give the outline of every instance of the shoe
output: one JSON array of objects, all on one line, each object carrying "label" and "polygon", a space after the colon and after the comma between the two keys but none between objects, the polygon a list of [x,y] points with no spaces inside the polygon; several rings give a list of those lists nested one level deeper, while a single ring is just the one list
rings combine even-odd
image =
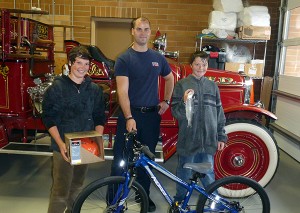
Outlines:
[{"label": "shoe", "polygon": [[149,198],[149,201],[148,212],[154,212],[156,210],[156,206],[154,202]]}]

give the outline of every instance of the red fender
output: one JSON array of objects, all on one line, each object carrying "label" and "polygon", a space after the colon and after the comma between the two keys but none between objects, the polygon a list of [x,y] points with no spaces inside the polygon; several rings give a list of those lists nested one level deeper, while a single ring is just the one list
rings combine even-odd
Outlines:
[{"label": "red fender", "polygon": [[226,114],[239,111],[245,111],[254,112],[260,114],[262,114],[271,118],[275,120],[277,119],[277,116],[269,111],[259,107],[257,107],[253,105],[231,105],[229,106],[223,106],[224,112]]}]

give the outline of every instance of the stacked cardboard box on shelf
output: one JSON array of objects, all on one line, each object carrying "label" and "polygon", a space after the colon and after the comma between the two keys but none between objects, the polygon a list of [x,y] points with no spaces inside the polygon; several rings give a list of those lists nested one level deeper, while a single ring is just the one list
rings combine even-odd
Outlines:
[{"label": "stacked cardboard box on shelf", "polygon": [[255,77],[259,78],[263,77],[264,63],[263,64],[262,60],[253,60],[252,63],[240,63],[226,62],[225,66],[225,70],[236,72],[243,72],[247,75],[251,77]]},{"label": "stacked cardboard box on shelf", "polygon": [[270,25],[269,27],[250,26],[242,26],[237,29],[239,39],[251,39],[266,40],[270,40],[271,33],[271,29]]},{"label": "stacked cardboard box on shelf", "polygon": [[[227,38],[230,43],[243,43],[243,40],[254,40],[244,42],[251,44],[256,48],[256,43],[261,43],[261,41],[254,41],[257,40],[264,40],[266,49],[266,40],[270,40],[271,34],[270,19],[270,15],[267,7],[258,5],[244,7],[243,0],[213,0],[213,5],[214,11],[211,12],[208,19],[209,29],[203,32],[205,34],[206,32],[213,33],[219,38],[223,39],[225,43]],[[249,76],[255,78],[262,78],[264,71],[264,60],[250,60],[256,56],[254,55],[248,58],[250,51],[248,55],[246,51],[242,51],[244,46],[238,47],[237,51],[230,49],[229,45],[226,45],[225,49],[226,53],[224,53],[226,58],[225,62],[225,70],[244,73]],[[239,59],[236,53],[240,53],[241,57],[246,57],[246,60]],[[233,31],[234,35],[233,35],[227,31]],[[232,58],[230,54],[235,51]],[[220,33],[225,31],[226,29],[226,33]],[[212,62],[212,57],[209,58]],[[219,69],[221,67],[215,67]]]}]

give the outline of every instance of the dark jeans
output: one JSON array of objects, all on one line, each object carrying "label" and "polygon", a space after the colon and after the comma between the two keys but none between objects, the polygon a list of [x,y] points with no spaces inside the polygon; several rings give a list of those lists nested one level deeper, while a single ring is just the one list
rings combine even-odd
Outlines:
[{"label": "dark jeans", "polygon": [[[132,110],[132,114],[136,122],[137,126],[137,139],[143,144],[147,145],[152,153],[155,153],[155,149],[158,141],[159,140],[161,115],[159,115],[157,110],[153,112],[143,112]],[[126,122],[123,115],[118,116],[117,131],[116,135],[113,149],[114,155],[114,159],[112,163],[111,170],[111,176],[118,176],[122,174],[122,169],[119,165],[121,160],[126,160],[130,157],[132,157],[132,141],[129,142],[128,146],[130,153],[124,152],[125,144],[125,138],[124,133],[127,133],[126,126]],[[143,187],[148,195],[150,191],[150,183],[151,183],[150,179],[143,169],[138,169],[137,180]]]},{"label": "dark jeans", "polygon": [[55,151],[53,153],[53,169],[52,167],[53,182],[51,190],[50,200],[48,209],[48,213],[62,213],[67,212],[71,212],[73,204],[77,196],[81,190],[87,171],[88,165],[79,165],[73,166],[69,163],[64,160],[59,152]]}]

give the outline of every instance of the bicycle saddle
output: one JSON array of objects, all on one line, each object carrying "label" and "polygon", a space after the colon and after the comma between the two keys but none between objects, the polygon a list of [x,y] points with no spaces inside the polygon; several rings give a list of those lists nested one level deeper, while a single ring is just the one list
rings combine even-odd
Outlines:
[{"label": "bicycle saddle", "polygon": [[203,174],[207,174],[213,171],[213,167],[211,163],[185,163],[183,166],[183,168],[193,169],[192,170]]}]

